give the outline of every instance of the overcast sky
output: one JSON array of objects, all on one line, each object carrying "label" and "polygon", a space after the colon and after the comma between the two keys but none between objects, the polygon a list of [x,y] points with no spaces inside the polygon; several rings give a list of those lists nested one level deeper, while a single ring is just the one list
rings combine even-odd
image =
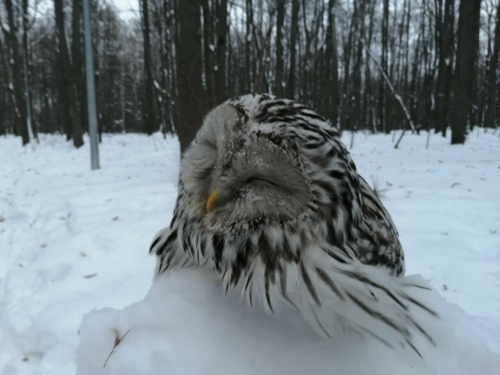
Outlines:
[{"label": "overcast sky", "polygon": [[123,19],[127,20],[133,17],[134,13],[138,11],[139,3],[138,5],[138,0],[112,0],[113,2],[120,11],[120,15]]}]

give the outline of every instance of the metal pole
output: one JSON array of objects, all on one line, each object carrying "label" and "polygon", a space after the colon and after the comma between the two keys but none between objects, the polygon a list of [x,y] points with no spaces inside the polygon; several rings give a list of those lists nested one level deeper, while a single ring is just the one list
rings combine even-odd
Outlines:
[{"label": "metal pole", "polygon": [[94,77],[92,46],[90,20],[90,9],[89,0],[83,0],[83,23],[84,33],[85,55],[86,80],[87,96],[88,114],[91,157],[91,170],[100,169],[99,163],[98,136],[96,106],[95,84]]}]

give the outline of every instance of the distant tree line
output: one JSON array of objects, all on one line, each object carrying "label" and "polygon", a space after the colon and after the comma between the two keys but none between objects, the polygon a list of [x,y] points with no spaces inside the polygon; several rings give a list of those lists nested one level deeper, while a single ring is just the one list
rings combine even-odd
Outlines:
[{"label": "distant tree line", "polygon": [[[138,13],[126,23],[110,0],[91,0],[92,25],[99,132],[177,133],[183,149],[189,144],[207,111],[230,97],[250,92],[267,92],[309,104],[342,130],[390,133],[396,130],[420,131],[427,130],[445,135],[448,129],[452,129],[452,143],[463,143],[466,136],[475,126],[493,128],[498,127],[499,95],[498,65],[500,45],[500,2],[496,0],[140,0]],[[62,133],[78,147],[83,144],[82,134],[87,131],[86,98],[82,25],[82,0],[0,0],[0,133],[20,135],[24,145],[41,133]]]}]

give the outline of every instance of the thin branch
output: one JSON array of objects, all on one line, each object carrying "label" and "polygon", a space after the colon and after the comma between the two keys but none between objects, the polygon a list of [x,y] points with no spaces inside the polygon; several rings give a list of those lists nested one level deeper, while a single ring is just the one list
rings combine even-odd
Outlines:
[{"label": "thin branch", "polygon": [[[372,60],[382,75],[393,95],[399,103],[404,112],[410,126],[413,131],[416,131],[415,127],[411,118],[410,113],[400,95],[396,92],[394,87],[391,81],[384,70],[383,70],[378,61],[371,53],[369,49],[366,46],[365,42],[360,38],[358,39],[364,48],[368,55]],[[395,147],[397,149],[402,138],[404,134],[404,130],[396,144]]]},{"label": "thin branch", "polygon": [[36,41],[32,42],[30,48],[32,49],[37,45],[50,34],[52,30],[48,29],[43,35],[39,37]]}]

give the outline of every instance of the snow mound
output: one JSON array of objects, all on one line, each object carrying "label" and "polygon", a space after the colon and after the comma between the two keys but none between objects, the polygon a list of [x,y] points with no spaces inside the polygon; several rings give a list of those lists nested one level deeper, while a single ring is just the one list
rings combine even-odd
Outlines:
[{"label": "snow mound", "polygon": [[249,309],[239,298],[225,297],[216,275],[200,270],[177,270],[162,276],[155,282],[144,299],[121,310],[104,309],[91,312],[84,317],[77,355],[78,375],[118,374],[122,375],[191,374],[288,374],[385,374],[496,374],[500,365],[500,358],[488,349],[482,338],[486,330],[499,329],[493,322],[483,326],[457,306],[447,302],[435,292],[429,292],[426,298],[439,312],[442,319],[436,320],[423,313],[420,318],[434,335],[437,348],[422,342],[419,348],[423,358],[409,350],[387,348],[374,339],[361,337],[353,332],[340,334],[331,340],[321,338],[298,316],[291,311],[279,317],[266,315],[263,311]]}]

